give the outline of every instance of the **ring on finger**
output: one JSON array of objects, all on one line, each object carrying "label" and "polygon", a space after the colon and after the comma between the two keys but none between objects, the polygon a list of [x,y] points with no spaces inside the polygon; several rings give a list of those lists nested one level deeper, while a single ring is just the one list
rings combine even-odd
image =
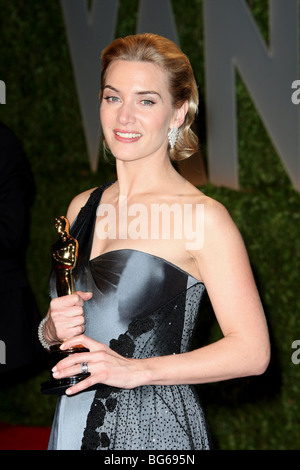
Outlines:
[{"label": "ring on finger", "polygon": [[82,362],[84,363],[81,363],[81,373],[85,374],[88,373],[88,364],[86,362]]}]

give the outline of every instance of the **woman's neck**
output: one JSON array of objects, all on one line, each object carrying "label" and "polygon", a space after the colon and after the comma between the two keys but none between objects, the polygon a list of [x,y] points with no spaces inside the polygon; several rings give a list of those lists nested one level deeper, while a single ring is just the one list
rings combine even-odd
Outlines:
[{"label": "woman's neck", "polygon": [[148,157],[143,159],[127,162],[118,160],[116,165],[118,182],[119,196],[125,196],[129,197],[141,193],[157,193],[170,187],[177,181],[182,178],[177,172],[168,158],[158,161],[151,161],[151,158]]}]

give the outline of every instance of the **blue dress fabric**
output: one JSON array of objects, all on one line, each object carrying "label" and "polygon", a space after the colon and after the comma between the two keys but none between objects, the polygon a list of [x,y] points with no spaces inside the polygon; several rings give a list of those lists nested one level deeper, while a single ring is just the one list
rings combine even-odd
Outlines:
[{"label": "blue dress fabric", "polygon": [[[184,353],[189,351],[202,297],[205,291],[204,285],[186,272],[164,259],[145,252],[131,249],[124,249],[108,252],[90,260],[90,256],[97,210],[105,185],[94,191],[71,227],[71,233],[79,242],[79,257],[75,275],[76,289],[94,292],[92,299],[85,303],[86,335],[109,346],[123,356],[131,358],[143,358]],[[189,385],[147,385],[128,390],[99,384],[96,390],[85,391],[72,397],[62,396],[58,398],[48,449],[75,450],[200,450],[210,448],[209,438],[205,417],[194,387]],[[56,295],[54,278],[50,284],[52,297]]]}]

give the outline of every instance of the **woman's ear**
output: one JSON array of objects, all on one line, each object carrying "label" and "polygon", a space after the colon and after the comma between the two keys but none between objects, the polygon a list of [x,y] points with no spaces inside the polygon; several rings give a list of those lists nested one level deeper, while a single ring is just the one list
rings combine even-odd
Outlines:
[{"label": "woman's ear", "polygon": [[188,111],[188,101],[185,101],[181,107],[177,109],[176,109],[174,117],[173,125],[177,127],[178,129],[184,122],[185,118]]}]

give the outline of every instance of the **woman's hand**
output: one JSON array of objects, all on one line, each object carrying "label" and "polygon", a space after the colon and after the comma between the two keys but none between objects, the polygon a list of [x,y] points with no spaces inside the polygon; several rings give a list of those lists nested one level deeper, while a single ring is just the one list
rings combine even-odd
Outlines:
[{"label": "woman's hand", "polygon": [[92,297],[92,293],[79,291],[73,294],[59,297],[52,299],[50,305],[48,313],[48,320],[45,325],[44,334],[46,341],[50,344],[58,343],[82,334],[85,330],[84,308],[84,302],[88,300]]},{"label": "woman's hand", "polygon": [[81,363],[87,363],[90,376],[82,381],[66,390],[67,395],[75,394],[98,383],[109,385],[114,387],[130,389],[142,384],[138,382],[140,370],[138,364],[141,362],[137,359],[129,359],[122,356],[117,353],[104,344],[98,342],[84,335],[81,335],[64,342],[61,346],[62,350],[75,346],[79,343],[88,349],[91,352],[75,353],[60,361],[52,370],[55,379],[73,376],[81,373]]}]

